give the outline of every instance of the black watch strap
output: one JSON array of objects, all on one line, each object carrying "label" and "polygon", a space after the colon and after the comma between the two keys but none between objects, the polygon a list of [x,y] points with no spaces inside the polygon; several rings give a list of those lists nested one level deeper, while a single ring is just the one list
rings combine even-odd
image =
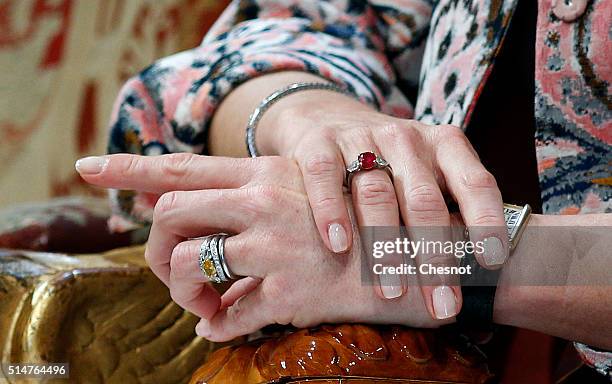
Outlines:
[{"label": "black watch strap", "polygon": [[471,329],[476,329],[489,330],[493,328],[493,312],[496,287],[492,286],[470,286],[466,287],[462,287],[463,303],[461,311],[457,316],[457,322],[462,328]]},{"label": "black watch strap", "polygon": [[[456,316],[457,323],[460,327],[466,329],[489,330],[493,330],[493,317],[494,303],[497,285],[497,281],[499,280],[500,270],[493,271],[485,269],[479,265],[474,257],[470,256],[462,257],[461,266],[471,265],[472,275],[461,275],[461,282],[463,301],[462,307],[460,313]],[[479,285],[474,285],[472,281],[477,281]],[[486,281],[486,285],[482,283]]]}]

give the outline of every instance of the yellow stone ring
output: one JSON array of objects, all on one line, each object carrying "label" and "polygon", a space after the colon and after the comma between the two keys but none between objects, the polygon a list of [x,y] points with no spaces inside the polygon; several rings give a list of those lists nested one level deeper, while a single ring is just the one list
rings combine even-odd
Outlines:
[{"label": "yellow stone ring", "polygon": [[204,238],[200,248],[199,259],[199,264],[200,268],[208,280],[215,283],[225,282],[236,277],[231,272],[225,260],[224,253],[224,248],[225,240],[228,236],[224,234],[215,234],[217,235],[208,236]]}]

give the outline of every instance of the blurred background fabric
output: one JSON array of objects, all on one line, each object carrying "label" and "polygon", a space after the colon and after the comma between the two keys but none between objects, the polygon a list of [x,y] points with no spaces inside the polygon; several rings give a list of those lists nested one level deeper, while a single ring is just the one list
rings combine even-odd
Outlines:
[{"label": "blurred background fabric", "polygon": [[207,30],[227,5],[229,0],[0,0],[0,208],[23,202],[45,200],[52,197],[71,195],[104,195],[103,191],[91,189],[82,182],[74,170],[74,161],[82,156],[105,153],[108,120],[114,100],[123,82],[156,59],[198,45]]}]

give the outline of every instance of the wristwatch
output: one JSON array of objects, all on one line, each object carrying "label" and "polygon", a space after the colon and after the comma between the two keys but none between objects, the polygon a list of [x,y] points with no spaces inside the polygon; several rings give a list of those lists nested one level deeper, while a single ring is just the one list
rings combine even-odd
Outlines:
[{"label": "wristwatch", "polygon": [[[477,286],[468,284],[468,280],[472,276],[465,275],[461,275],[463,303],[461,311],[456,317],[457,323],[461,328],[489,330],[493,329],[493,316],[494,302],[497,284],[499,278],[500,270],[486,270],[479,265],[475,258],[466,256],[461,259],[461,266],[470,266],[473,272],[472,275],[486,276],[486,279],[480,279],[480,281],[487,281],[487,285],[483,285]],[[509,249],[511,253],[517,246],[529,220],[531,212],[531,207],[527,204],[523,206],[504,204],[504,211],[505,221],[508,233]]]},{"label": "wristwatch", "polygon": [[504,213],[506,226],[508,231],[509,247],[510,251],[513,251],[517,245],[529,219],[531,212],[531,208],[529,204],[522,206],[508,204],[504,204]]}]

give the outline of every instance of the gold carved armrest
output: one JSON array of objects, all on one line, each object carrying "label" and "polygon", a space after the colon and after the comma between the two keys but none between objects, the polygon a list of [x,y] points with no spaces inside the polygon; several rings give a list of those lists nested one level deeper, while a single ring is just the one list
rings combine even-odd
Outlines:
[{"label": "gold carved armrest", "polygon": [[[70,366],[70,383],[185,383],[214,348],[212,344],[195,335],[194,328],[198,319],[175,305],[171,300],[167,289],[146,267],[143,257],[143,247],[136,247],[95,255],[71,256],[60,254],[0,250],[0,342],[2,362],[21,363],[68,362]],[[6,377],[0,371],[0,378]]]}]

